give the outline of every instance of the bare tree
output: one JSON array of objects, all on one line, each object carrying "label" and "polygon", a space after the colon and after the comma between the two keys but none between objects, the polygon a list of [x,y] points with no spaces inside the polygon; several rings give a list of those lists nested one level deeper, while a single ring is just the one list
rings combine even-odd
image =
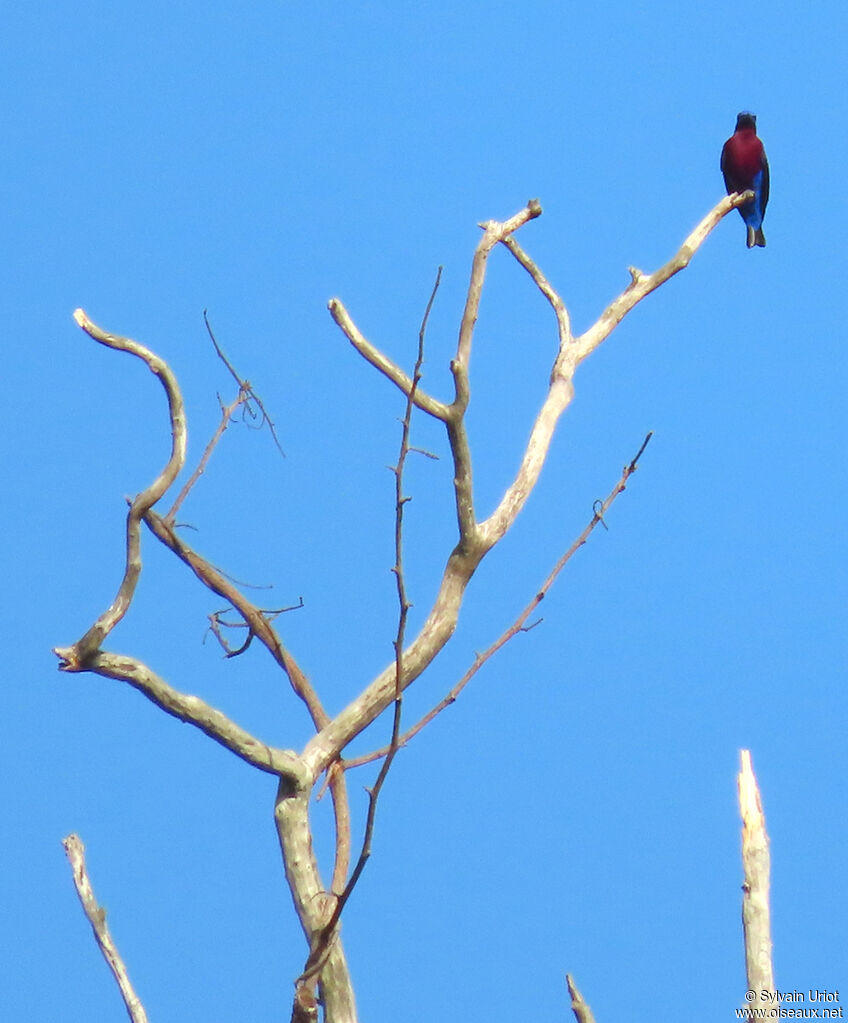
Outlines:
[{"label": "bare tree", "polygon": [[[283,609],[262,609],[180,536],[175,525],[176,512],[204,469],[210,454],[238,409],[246,409],[275,429],[253,388],[226,362],[239,390],[232,404],[222,407],[220,424],[196,469],[164,516],[153,509],[175,483],[186,461],[186,420],[179,385],[167,364],[142,344],[100,329],[79,309],[75,321],[95,341],[143,360],[165,388],[170,418],[171,452],[164,470],[130,503],[126,526],[126,559],[123,579],[114,601],[75,644],[55,649],[63,672],[89,672],[128,683],[167,713],[193,725],[247,763],[279,778],[274,817],[290,892],[308,945],[303,970],[295,980],[292,1020],[317,1020],[320,1006],[328,1023],[352,1023],[356,1018],[354,991],[340,935],[340,918],[370,854],[379,793],[396,753],[440,711],[450,704],[479,668],[518,632],[530,628],[529,619],[570,557],[589,537],[634,472],[648,438],[625,468],[606,499],[597,503],[586,528],[551,571],[519,617],[486,652],[477,656],[463,677],[427,715],[406,730],[402,726],[403,694],[437,658],[454,633],[467,585],[483,559],[508,532],[539,479],[558,420],[572,399],[574,373],[636,304],[684,267],[724,215],[751,197],[748,193],[724,197],[689,235],[673,259],[649,275],[630,267],[630,283],[587,331],[575,337],[564,302],[514,237],[521,227],[543,212],[535,199],[505,222],[486,221],[474,258],[455,356],[450,365],[455,390],[450,402],[431,395],[420,384],[427,318],[438,287],[438,277],[420,329],[417,361],[410,375],[374,346],[361,331],[339,299],[329,301],[330,314],[355,349],[406,397],[395,477],[395,563],[398,609],[393,661],[375,675],[348,706],[331,718],[297,659],[283,643],[273,623]],[[136,658],[104,649],[105,640],[130,608],[141,571],[142,524],[229,607],[211,616],[212,627],[228,656],[237,656],[256,639],[278,665],[311,717],[315,733],[300,751],[274,746],[242,728],[200,698],[184,694]],[[471,453],[466,431],[470,358],[489,255],[498,244],[506,246],[554,312],[558,337],[546,393],[515,474],[493,512],[481,521],[475,507]],[[444,424],[452,460],[457,539],[449,553],[434,602],[416,636],[406,638],[408,601],[403,563],[404,467],[411,449],[410,430],[414,409]],[[132,1020],[146,1019],[111,939],[87,877],[82,844],[76,835],[65,840],[80,895],[99,944],[115,973]],[[310,800],[323,779],[333,798],[336,854],[327,881],[314,856],[309,812]],[[370,760],[382,760],[379,774],[371,790],[363,843],[353,855],[346,771]],[[393,704],[390,741],[369,755],[345,760],[347,746]],[[578,1019],[593,1019],[571,977],[568,985]],[[238,626],[244,639],[235,646],[226,638]],[[220,358],[227,360],[213,337]]]}]

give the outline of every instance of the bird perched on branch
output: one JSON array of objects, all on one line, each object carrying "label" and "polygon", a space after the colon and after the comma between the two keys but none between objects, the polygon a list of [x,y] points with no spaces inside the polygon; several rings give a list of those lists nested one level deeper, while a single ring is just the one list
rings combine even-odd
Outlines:
[{"label": "bird perched on branch", "polygon": [[762,224],[769,196],[769,167],[763,145],[756,132],[756,115],[742,111],[737,118],[735,132],[724,144],[721,156],[721,168],[728,194],[752,190],[755,194],[755,199],[737,208],[747,226],[747,248],[757,246],[764,247],[766,243],[762,228]]}]

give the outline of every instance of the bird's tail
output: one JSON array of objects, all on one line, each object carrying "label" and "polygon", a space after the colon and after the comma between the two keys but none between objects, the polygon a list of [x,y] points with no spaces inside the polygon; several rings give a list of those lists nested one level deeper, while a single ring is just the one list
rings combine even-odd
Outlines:
[{"label": "bird's tail", "polygon": [[761,247],[765,247],[766,243],[765,237],[762,228],[754,228],[748,225],[747,232],[747,247],[750,248],[757,246]]}]

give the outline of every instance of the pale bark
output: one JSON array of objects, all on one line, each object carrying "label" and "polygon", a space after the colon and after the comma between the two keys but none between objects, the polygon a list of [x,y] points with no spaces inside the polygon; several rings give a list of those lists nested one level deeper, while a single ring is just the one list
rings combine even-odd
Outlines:
[{"label": "pale bark", "polygon": [[[271,621],[275,614],[256,607],[232,581],[178,537],[172,515],[202,474],[215,443],[223,434],[232,410],[253,393],[214,345],[239,385],[239,399],[224,411],[224,420],[170,514],[162,517],[152,507],[173,484],[185,461],[186,424],[180,388],[166,363],[143,345],[95,326],[80,309],[74,314],[78,324],[97,342],[140,358],[162,382],[167,396],[172,448],[165,469],[131,503],[127,519],[127,547],[123,579],[115,600],[75,644],[56,649],[62,671],[89,671],[130,684],[168,714],[190,723],[251,766],[280,777],[275,819],[288,884],[309,948],[307,967],[297,981],[292,1019],[314,1019],[316,982],[327,1023],[356,1023],[353,989],[338,932],[338,915],[367,857],[374,809],[370,808],[366,843],[350,878],[350,825],[342,751],[395,700],[396,712],[389,758],[404,740],[399,733],[401,694],[428,668],[454,633],[468,582],[483,559],[509,531],[540,477],[558,421],[574,396],[574,372],[640,300],[686,266],[715,225],[750,194],[723,198],[684,242],[674,258],[650,275],[631,268],[631,282],[584,334],[574,338],[565,304],[547,279],[512,235],[543,212],[535,199],[505,222],[487,221],[475,251],[452,371],[455,395],[449,403],[433,397],[420,386],[421,347],[415,373],[411,377],[366,338],[338,298],[328,304],[334,320],[362,357],[396,386],[408,399],[403,445],[407,445],[412,406],[444,423],[452,459],[457,541],[447,559],[436,597],[417,635],[407,644],[403,638],[407,600],[399,577],[400,617],[395,659],[372,679],[344,710],[331,719],[299,663],[281,641]],[[300,753],[267,745],[196,696],[181,693],[132,656],[103,651],[102,644],[130,607],[142,566],[140,529],[141,521],[211,591],[224,597],[241,617],[248,636],[243,651],[256,636],[288,678],[293,690],[309,711],[316,733]],[[558,331],[547,388],[514,476],[493,513],[479,521],[474,498],[472,455],[464,421],[471,395],[469,376],[473,342],[489,256],[502,243],[530,276],[554,314]],[[308,804],[315,785],[327,770],[335,808],[336,856],[330,889],[325,885],[313,852]],[[596,514],[588,531],[601,519],[616,491]],[[398,485],[398,546],[403,498]],[[584,1003],[574,987],[575,1010]],[[619,483],[622,490],[635,458]],[[580,1019],[592,1020],[587,1005]],[[400,553],[394,569],[401,576]]]}]

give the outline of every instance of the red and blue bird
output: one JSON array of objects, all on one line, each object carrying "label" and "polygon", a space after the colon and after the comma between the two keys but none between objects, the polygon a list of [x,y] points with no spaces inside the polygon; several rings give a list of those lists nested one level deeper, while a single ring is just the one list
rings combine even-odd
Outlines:
[{"label": "red and blue bird", "polygon": [[735,132],[724,144],[721,156],[721,168],[728,194],[750,190],[754,192],[754,199],[737,208],[747,227],[747,248],[766,245],[762,224],[769,196],[769,168],[763,144],[757,135],[756,116],[749,112],[740,112],[737,118]]}]

